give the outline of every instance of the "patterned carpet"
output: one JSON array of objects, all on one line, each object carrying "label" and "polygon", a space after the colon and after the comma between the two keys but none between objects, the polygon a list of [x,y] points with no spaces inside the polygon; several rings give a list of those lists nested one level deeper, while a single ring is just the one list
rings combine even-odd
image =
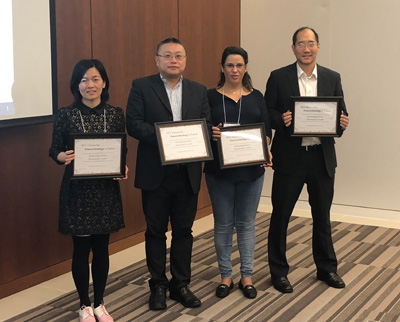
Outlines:
[{"label": "patterned carpet", "polygon": [[[333,236],[339,264],[339,272],[348,286],[341,290],[330,288],[324,283],[316,279],[316,274],[311,252],[311,241],[312,221],[308,218],[292,217],[288,233],[288,257],[291,268],[289,278],[294,288],[294,292],[290,294],[280,294],[271,285],[267,262],[267,236],[270,214],[258,213],[256,226],[257,240],[255,256],[253,281],[258,291],[258,297],[253,300],[245,299],[236,284],[231,295],[221,300],[214,295],[220,280],[213,242],[213,231],[207,232],[195,238],[193,251],[191,288],[202,301],[201,308],[188,309],[169,299],[167,303],[168,309],[164,311],[149,311],[148,304],[149,291],[147,281],[149,277],[144,260],[110,275],[106,292],[105,301],[108,309],[116,321],[173,321],[178,322],[189,321],[193,322],[252,321],[347,321],[400,321],[400,230],[336,222],[332,222]],[[59,322],[79,321],[77,315],[78,297],[74,292],[6,321],[9,322],[46,322],[50,321]],[[234,282],[238,282],[240,277],[238,252],[235,239],[232,257],[234,266]]]}]

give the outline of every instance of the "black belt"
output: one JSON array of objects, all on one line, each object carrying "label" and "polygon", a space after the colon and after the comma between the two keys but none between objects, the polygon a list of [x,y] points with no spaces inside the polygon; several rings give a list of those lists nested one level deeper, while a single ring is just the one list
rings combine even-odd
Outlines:
[{"label": "black belt", "polygon": [[168,172],[177,172],[181,170],[187,166],[184,164],[176,164],[174,165],[170,165],[164,166],[165,171]]},{"label": "black belt", "polygon": [[302,146],[301,147],[302,151],[311,152],[322,150],[322,145],[320,144],[316,145]]}]

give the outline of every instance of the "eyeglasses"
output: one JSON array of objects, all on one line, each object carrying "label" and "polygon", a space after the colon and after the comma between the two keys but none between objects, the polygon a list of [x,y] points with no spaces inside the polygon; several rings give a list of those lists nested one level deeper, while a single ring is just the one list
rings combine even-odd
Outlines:
[{"label": "eyeglasses", "polygon": [[187,56],[181,55],[170,55],[172,54],[161,55],[157,54],[157,56],[163,58],[165,60],[172,60],[174,57],[176,61],[181,61]]},{"label": "eyeglasses", "polygon": [[307,43],[303,42],[296,43],[296,45],[295,46],[299,48],[303,49],[307,47],[312,48],[316,46],[318,44],[314,41],[311,41]]},{"label": "eyeglasses", "polygon": [[228,69],[234,69],[236,67],[238,69],[240,69],[244,67],[245,65],[241,63],[235,64],[237,65],[230,63],[229,64],[225,64],[224,67]]}]

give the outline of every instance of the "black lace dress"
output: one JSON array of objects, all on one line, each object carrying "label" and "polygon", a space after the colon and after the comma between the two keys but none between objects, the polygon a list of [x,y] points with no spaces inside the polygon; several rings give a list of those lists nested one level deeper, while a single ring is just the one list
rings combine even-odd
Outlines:
[{"label": "black lace dress", "polygon": [[[88,179],[70,180],[70,164],[66,169],[61,184],[59,218],[59,231],[64,234],[74,235],[107,234],[115,232],[124,227],[121,195],[118,181],[111,179]],[[59,164],[63,164],[57,160],[58,153],[67,151],[68,136],[71,133],[83,133],[85,127],[86,133],[104,133],[104,127],[107,133],[120,132],[125,132],[125,120],[123,110],[102,102],[96,107],[92,109],[80,102],[67,107],[59,109],[55,119],[51,147],[48,154]]]}]

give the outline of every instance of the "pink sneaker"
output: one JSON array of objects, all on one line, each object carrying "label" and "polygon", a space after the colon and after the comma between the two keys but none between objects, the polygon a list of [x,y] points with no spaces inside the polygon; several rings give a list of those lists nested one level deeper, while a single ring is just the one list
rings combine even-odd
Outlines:
[{"label": "pink sneaker", "polygon": [[105,308],[103,304],[101,304],[101,305],[94,309],[94,314],[98,321],[101,322],[114,322],[113,318],[111,317]]},{"label": "pink sneaker", "polygon": [[82,322],[96,322],[93,311],[92,307],[87,307],[84,305],[80,308],[79,315],[79,321]]}]

